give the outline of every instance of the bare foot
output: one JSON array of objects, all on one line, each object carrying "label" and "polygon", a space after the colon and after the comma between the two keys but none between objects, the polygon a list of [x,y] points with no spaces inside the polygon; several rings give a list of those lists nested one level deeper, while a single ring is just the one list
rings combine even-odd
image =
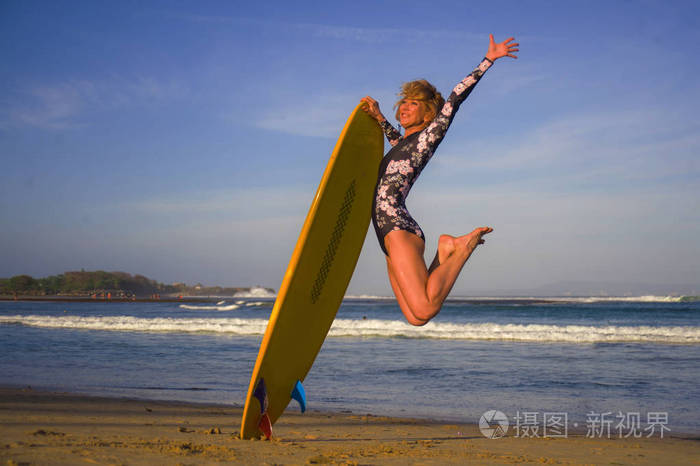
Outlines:
[{"label": "bare foot", "polygon": [[466,252],[470,255],[479,244],[484,244],[485,240],[484,241],[483,236],[493,231],[493,229],[489,227],[482,227],[474,229],[471,233],[457,238],[456,237],[454,242],[455,248],[460,247],[466,248]]},{"label": "bare foot", "polygon": [[476,229],[470,233],[459,237],[455,237],[450,235],[440,235],[438,242],[438,251],[428,270],[429,274],[433,272],[438,266],[444,263],[451,256],[456,252],[465,254],[467,260],[478,244],[484,244],[483,236],[493,231],[489,226]]},{"label": "bare foot", "polygon": [[493,229],[489,227],[480,227],[482,228],[477,228],[470,233],[459,237],[455,237],[450,235],[443,235],[439,236],[437,257],[438,261],[438,265],[443,263],[458,249],[466,248],[466,253],[471,254],[476,247],[480,244],[484,244],[483,236],[493,231]]}]

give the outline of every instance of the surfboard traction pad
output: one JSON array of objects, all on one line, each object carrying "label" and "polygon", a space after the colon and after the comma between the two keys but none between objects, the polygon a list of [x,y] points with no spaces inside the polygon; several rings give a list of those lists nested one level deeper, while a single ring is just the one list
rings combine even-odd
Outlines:
[{"label": "surfboard traction pad", "polygon": [[326,249],[322,263],[313,285],[311,292],[311,299],[312,303],[316,303],[321,294],[329,272],[336,254],[337,249],[342,238],[344,230],[351,212],[356,193],[355,186],[355,180],[353,180],[346,191],[343,202],[337,216],[336,223],[329,242]]},{"label": "surfboard traction pad", "polygon": [[[258,427],[265,436],[268,441],[273,436],[272,428],[272,424],[267,412],[269,404],[269,399],[267,394],[267,390],[265,385],[264,378],[261,378],[256,385],[253,395],[259,402],[261,410],[260,418],[258,423]],[[302,413],[306,412],[306,397],[305,390],[301,381],[297,380],[290,397],[298,402]]]}]

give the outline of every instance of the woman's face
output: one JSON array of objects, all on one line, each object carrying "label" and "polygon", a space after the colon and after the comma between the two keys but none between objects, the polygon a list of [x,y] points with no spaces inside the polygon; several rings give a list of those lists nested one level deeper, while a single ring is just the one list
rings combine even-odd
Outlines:
[{"label": "woman's face", "polygon": [[427,106],[421,101],[413,99],[403,99],[399,106],[399,121],[402,127],[409,128],[417,126],[421,126],[428,122],[429,118]]}]

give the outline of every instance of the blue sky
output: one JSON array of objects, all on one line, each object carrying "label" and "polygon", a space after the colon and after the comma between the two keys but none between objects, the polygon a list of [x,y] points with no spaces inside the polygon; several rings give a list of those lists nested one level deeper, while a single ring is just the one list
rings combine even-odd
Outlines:
[{"label": "blue sky", "polygon": [[[408,206],[427,234],[427,256],[432,256],[440,233],[462,234],[484,224],[496,229],[466,266],[453,294],[509,293],[564,281],[662,284],[672,294],[700,282],[700,115],[698,2],[629,1],[439,2],[53,2],[5,1],[0,4],[0,277],[24,273],[40,277],[81,268],[138,272],[159,281],[278,288],[320,176],[345,120],[362,96],[373,95],[388,117],[401,82],[426,77],[447,96],[454,84],[474,68],[486,51],[489,32],[499,41],[514,35],[522,47],[519,60],[499,60],[485,76],[458,114],[446,138],[410,195]],[[348,292],[390,295],[382,255],[371,231]]]}]

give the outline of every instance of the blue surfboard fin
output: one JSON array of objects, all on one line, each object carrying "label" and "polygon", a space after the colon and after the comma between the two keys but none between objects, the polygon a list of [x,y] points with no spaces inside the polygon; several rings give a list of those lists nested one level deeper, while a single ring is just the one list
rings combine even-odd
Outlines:
[{"label": "blue surfboard fin", "polygon": [[258,399],[260,406],[261,410],[261,414],[265,413],[267,410],[269,402],[268,401],[266,386],[263,378],[260,378],[253,392],[253,396]]},{"label": "blue surfboard fin", "polygon": [[297,380],[291,395],[292,399],[296,400],[300,404],[301,412],[304,413],[306,409],[306,397],[305,390],[301,382],[302,381]]}]

